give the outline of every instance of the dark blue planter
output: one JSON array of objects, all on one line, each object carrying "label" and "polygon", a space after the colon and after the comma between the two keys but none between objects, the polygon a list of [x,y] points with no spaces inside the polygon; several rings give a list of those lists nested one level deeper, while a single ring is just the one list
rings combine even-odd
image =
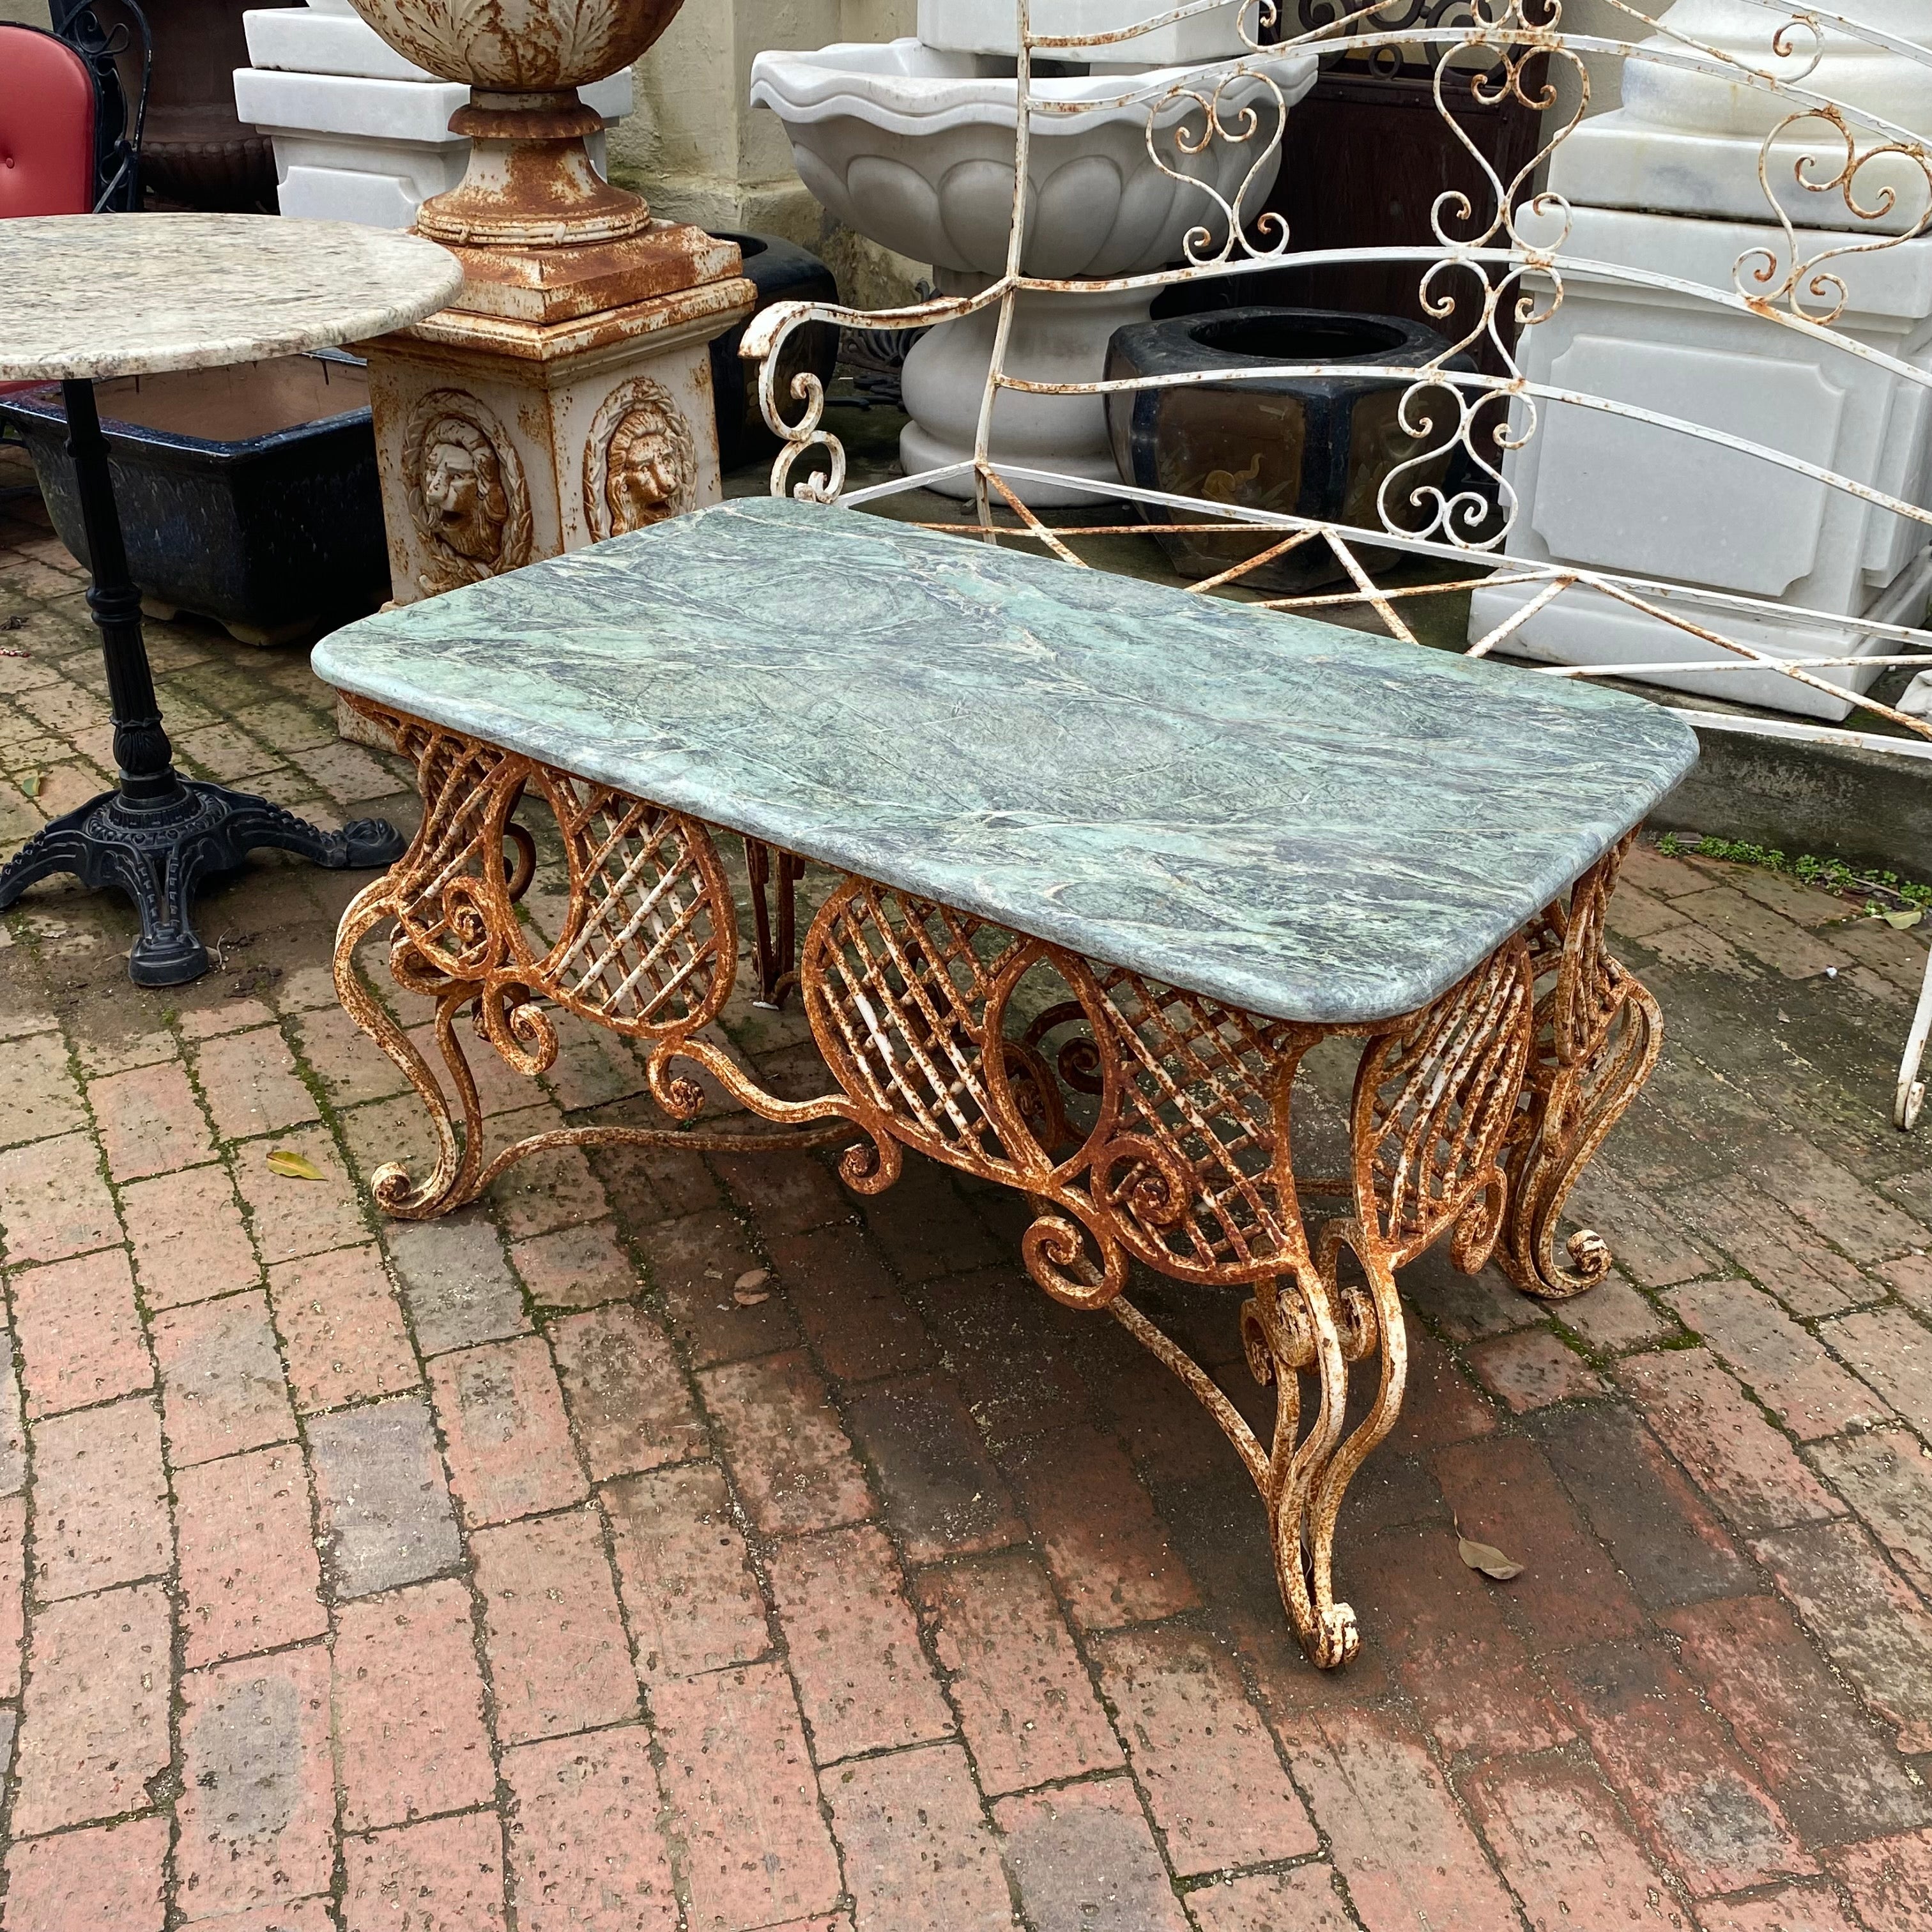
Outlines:
[{"label": "dark blue planter", "polygon": [[[1408,384],[1374,379],[1375,368],[1421,367],[1449,346],[1436,332],[1402,318],[1310,309],[1246,307],[1174,316],[1117,331],[1109,345],[1107,377],[1186,374],[1298,362],[1354,363],[1365,372],[1361,377],[1277,378],[1112,392],[1106,398],[1108,425],[1122,480],[1142,488],[1372,529],[1382,527],[1378,496],[1384,479],[1422,446],[1402,429],[1397,415]],[[1160,532],[1175,517],[1158,506],[1140,505],[1174,570],[1195,578],[1226,569],[1281,541],[1280,531],[1227,536]],[[1256,589],[1292,594],[1346,578],[1326,542],[1314,540],[1239,580]],[[1416,482],[1442,484],[1449,466],[1446,458],[1411,473]],[[1453,401],[1439,398],[1434,444],[1456,418]],[[1364,564],[1388,558],[1388,553],[1363,550]],[[1465,356],[1451,366],[1473,368]]]},{"label": "dark blue planter", "polygon": [[[366,380],[360,365],[346,361],[298,356],[236,368],[102,382],[97,392],[131,574],[146,602],[212,617],[247,643],[274,643],[377,608],[388,594],[388,568]],[[58,387],[26,392],[0,400],[0,412],[29,445],[42,494],[60,538],[83,562],[89,562]]]}]

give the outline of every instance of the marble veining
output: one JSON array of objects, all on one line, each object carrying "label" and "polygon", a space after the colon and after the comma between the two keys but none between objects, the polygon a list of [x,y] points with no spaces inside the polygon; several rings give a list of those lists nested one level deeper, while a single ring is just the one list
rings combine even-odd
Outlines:
[{"label": "marble veining", "polygon": [[365,339],[409,324],[447,304],[463,279],[456,258],[430,241],[352,224],[259,215],[140,213],[18,218],[0,223],[0,380],[99,379],[230,364]]},{"label": "marble veining", "polygon": [[1690,769],[1696,740],[1679,718],[1642,700],[934,533],[860,512],[763,498],[724,504],[349,626],[316,646],[314,668],[332,684],[724,826],[1262,1014],[1330,1024],[1384,1019],[1412,1011],[1447,989],[1564,889]]}]

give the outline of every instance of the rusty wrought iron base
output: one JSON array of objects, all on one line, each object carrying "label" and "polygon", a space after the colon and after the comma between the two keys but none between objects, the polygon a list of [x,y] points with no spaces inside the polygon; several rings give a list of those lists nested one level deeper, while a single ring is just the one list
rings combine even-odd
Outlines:
[{"label": "rusty wrought iron base", "polygon": [[[1473,1273],[1492,1256],[1522,1289],[1551,1299],[1582,1292],[1609,1268],[1604,1243],[1582,1231],[1556,1253],[1561,1210],[1578,1174],[1654,1067],[1661,1038],[1656,1002],[1606,950],[1604,915],[1628,838],[1461,983],[1424,1010],[1385,1024],[1334,1028],[1259,1018],[851,875],[837,884],[808,926],[794,970],[784,957],[797,860],[754,850],[759,990],[769,1000],[796,985],[834,1090],[806,1102],[778,1099],[704,1034],[733,990],[739,917],[711,826],[516,754],[354,700],[417,760],[425,818],[405,857],[351,903],[338,933],[334,973],[341,1003],[423,1096],[438,1136],[434,1169],[418,1180],[392,1163],[373,1177],[378,1203],[394,1216],[434,1217],[471,1201],[511,1162],[556,1145],[644,1142],[696,1148],[844,1145],[841,1175],[861,1194],[890,1186],[908,1149],[1027,1194],[1036,1210],[1022,1245],[1033,1279],[1060,1301],[1109,1313],[1186,1383],[1229,1438],[1265,1504],[1282,1600],[1309,1655],[1323,1667],[1346,1663],[1359,1645],[1354,1611],[1332,1594],[1336,1518],[1350,1480],[1397,1420],[1407,1356],[1395,1271],[1446,1234],[1456,1265]],[[701,1075],[777,1132],[589,1126],[532,1136],[486,1157],[484,1121],[458,1020],[524,1074],[542,1073],[558,1050],[550,1008],[560,1007],[640,1042],[652,1096],[674,1123],[694,1123],[705,1105]],[[1245,1290],[1240,1320],[1250,1370],[1278,1398],[1265,1440],[1202,1367],[1126,1298],[1134,1262],[1181,1280]],[[1291,1148],[1291,1096],[1310,1052],[1336,1036],[1360,1043],[1347,1120],[1348,1172],[1311,1180],[1296,1174]],[[387,922],[395,981],[436,1004],[435,1032],[454,1096],[359,974],[358,946]],[[515,911],[535,873],[536,843],[517,813],[541,801],[560,830],[568,872],[568,910],[556,939],[544,942]],[[1372,1396],[1351,1425],[1350,1376],[1372,1378]],[[777,871],[777,940],[765,893]]]}]

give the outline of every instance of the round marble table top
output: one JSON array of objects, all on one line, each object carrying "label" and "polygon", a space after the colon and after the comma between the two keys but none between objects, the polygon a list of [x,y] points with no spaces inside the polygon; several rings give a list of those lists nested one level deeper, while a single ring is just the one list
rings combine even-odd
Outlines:
[{"label": "round marble table top", "polygon": [[182,213],[128,213],[0,220],[0,381],[110,377],[231,364],[370,338],[418,320],[446,304],[461,283],[461,268],[452,255],[425,238],[352,224],[271,216]]}]

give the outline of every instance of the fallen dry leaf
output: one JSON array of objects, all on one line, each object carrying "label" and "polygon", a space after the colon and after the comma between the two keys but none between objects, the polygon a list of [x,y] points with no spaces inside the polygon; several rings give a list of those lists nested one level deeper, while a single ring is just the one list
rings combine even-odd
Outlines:
[{"label": "fallen dry leaf", "polygon": [[1884,911],[1879,916],[1889,926],[1897,930],[1909,930],[1921,923],[1924,916],[1922,909],[1910,908]]},{"label": "fallen dry leaf", "polygon": [[1496,1580],[1508,1580],[1522,1573],[1524,1566],[1515,1562],[1494,1546],[1459,1535],[1459,1554],[1466,1566]]},{"label": "fallen dry leaf", "polygon": [[326,1178],[322,1170],[304,1156],[290,1149],[274,1149],[267,1155],[267,1165],[272,1172],[283,1177],[320,1181]]},{"label": "fallen dry leaf", "polygon": [[741,1306],[756,1306],[770,1299],[770,1290],[764,1286],[769,1278],[768,1270],[754,1268],[742,1274],[734,1284],[733,1294],[734,1301]]}]

